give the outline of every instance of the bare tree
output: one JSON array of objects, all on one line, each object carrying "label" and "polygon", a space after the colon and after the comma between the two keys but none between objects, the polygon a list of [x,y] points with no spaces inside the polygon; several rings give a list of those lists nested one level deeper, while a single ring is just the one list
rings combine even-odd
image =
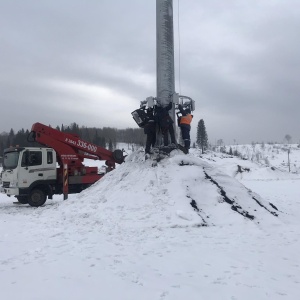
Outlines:
[{"label": "bare tree", "polygon": [[217,145],[220,146],[222,146],[224,144],[223,139],[218,139],[217,141]]},{"label": "bare tree", "polygon": [[285,135],[285,140],[286,140],[289,145],[292,139],[292,137],[288,134]]}]

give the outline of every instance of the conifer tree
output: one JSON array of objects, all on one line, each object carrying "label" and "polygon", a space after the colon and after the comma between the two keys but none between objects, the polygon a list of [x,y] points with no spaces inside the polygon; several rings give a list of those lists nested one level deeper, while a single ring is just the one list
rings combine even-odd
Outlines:
[{"label": "conifer tree", "polygon": [[208,138],[205,125],[203,119],[202,119],[198,122],[197,133],[197,144],[202,150],[202,154],[204,153],[204,149],[205,151],[208,147]]}]

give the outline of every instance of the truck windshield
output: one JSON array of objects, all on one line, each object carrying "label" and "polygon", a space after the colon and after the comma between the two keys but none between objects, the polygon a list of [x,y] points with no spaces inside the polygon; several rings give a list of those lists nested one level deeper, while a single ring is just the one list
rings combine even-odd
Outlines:
[{"label": "truck windshield", "polygon": [[16,151],[14,152],[8,152],[4,154],[3,161],[3,169],[15,169],[17,167],[18,163],[19,155],[20,153]]}]

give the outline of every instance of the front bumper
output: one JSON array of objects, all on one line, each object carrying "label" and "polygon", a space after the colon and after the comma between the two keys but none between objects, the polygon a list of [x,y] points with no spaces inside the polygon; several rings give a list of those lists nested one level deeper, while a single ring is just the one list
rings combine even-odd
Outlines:
[{"label": "front bumper", "polygon": [[7,188],[1,187],[0,190],[0,192],[6,194],[8,196],[18,196],[19,194],[19,189],[17,188]]}]

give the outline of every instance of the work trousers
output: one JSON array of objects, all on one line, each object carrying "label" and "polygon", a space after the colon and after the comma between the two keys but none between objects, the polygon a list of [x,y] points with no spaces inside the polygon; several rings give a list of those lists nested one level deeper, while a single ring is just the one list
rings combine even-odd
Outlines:
[{"label": "work trousers", "polygon": [[147,135],[146,142],[145,152],[147,153],[151,153],[150,152],[151,145],[153,148],[156,142],[156,125],[153,121],[153,123],[149,123],[145,126],[144,131],[145,134]]},{"label": "work trousers", "polygon": [[185,124],[181,124],[180,126],[181,130],[182,138],[183,139],[185,148],[189,149],[190,147],[190,125]]},{"label": "work trousers", "polygon": [[175,134],[174,131],[173,124],[169,124],[169,126],[168,127],[163,129],[162,132],[163,136],[164,146],[168,146],[169,144],[169,138],[168,136],[170,133],[171,143],[176,144]]}]

